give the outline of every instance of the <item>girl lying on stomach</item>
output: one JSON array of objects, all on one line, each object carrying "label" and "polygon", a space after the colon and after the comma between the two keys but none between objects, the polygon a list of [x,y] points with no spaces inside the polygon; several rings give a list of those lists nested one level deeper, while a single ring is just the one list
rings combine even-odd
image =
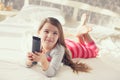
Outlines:
[{"label": "girl lying on stomach", "polygon": [[87,16],[86,14],[83,14],[81,20],[82,21],[81,24],[82,27],[81,28],[77,28],[79,29],[77,34],[76,35],[77,39],[78,37],[78,42],[75,42],[69,39],[64,39],[63,31],[62,26],[59,21],[55,18],[49,17],[44,20],[43,21],[40,26],[38,30],[38,34],[40,35],[41,41],[41,45],[42,47],[41,52],[34,52],[37,54],[31,53],[33,52],[28,52],[27,58],[27,62],[26,63],[28,67],[34,66],[33,65],[34,62],[39,62],[41,63],[41,67],[43,71],[44,71],[46,76],[51,77],[55,76],[60,67],[61,63],[61,62],[65,65],[70,66],[73,70],[75,72],[80,72],[78,71],[84,72],[88,72],[91,68],[86,65],[87,64],[81,63],[76,63],[71,60],[74,58],[95,58],[97,56],[98,50],[98,49],[95,43],[92,39],[88,33],[90,30],[91,32],[91,28],[90,28],[84,24],[86,24]]}]

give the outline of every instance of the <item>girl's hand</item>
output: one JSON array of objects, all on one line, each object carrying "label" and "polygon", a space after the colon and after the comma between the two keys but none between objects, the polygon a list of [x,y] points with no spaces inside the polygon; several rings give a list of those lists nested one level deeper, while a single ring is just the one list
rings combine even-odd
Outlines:
[{"label": "girl's hand", "polygon": [[33,61],[40,62],[45,62],[43,61],[47,60],[47,58],[44,50],[41,51],[43,52],[36,52],[32,54],[33,56],[32,57]]},{"label": "girl's hand", "polygon": [[32,53],[30,52],[28,52],[27,57],[26,63],[27,67],[31,67],[32,65],[33,60],[32,55]]},{"label": "girl's hand", "polygon": [[44,50],[40,51],[42,52],[35,52],[33,55],[33,61],[36,61],[41,63],[41,66],[44,71],[48,69],[49,65],[49,63],[47,59],[46,54],[45,55],[46,51]]},{"label": "girl's hand", "polygon": [[43,70],[47,70],[49,66],[49,62],[48,61],[45,53],[47,52],[44,50],[40,51],[42,52],[34,52],[36,53],[29,52],[27,56],[28,57],[28,61],[26,62],[27,66],[27,67],[31,67],[33,61],[34,62],[35,61],[36,62],[40,62],[41,64],[41,66]]},{"label": "girl's hand", "polygon": [[33,61],[33,53],[32,52],[28,52],[27,56],[28,60]]}]

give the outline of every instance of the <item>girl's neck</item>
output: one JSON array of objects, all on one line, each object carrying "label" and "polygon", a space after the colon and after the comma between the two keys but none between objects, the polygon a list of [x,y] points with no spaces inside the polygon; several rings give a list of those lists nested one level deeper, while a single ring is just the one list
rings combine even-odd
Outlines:
[{"label": "girl's neck", "polygon": [[45,53],[49,52],[54,48],[44,48],[42,49],[46,52]]},{"label": "girl's neck", "polygon": [[41,48],[46,52],[50,52],[56,45],[52,46],[54,47],[48,48],[43,48],[45,47]]}]

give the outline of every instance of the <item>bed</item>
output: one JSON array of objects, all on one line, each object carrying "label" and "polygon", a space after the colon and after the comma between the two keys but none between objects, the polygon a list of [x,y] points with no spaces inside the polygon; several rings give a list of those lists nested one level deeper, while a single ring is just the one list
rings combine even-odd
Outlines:
[{"label": "bed", "polygon": [[[23,7],[23,8],[15,17],[9,18],[1,22],[0,23],[0,70],[0,80],[64,80],[62,79],[71,80],[120,80],[120,75],[119,77],[120,71],[120,33],[119,29],[117,30],[114,28],[110,28],[98,25],[94,25],[93,30],[90,34],[92,35],[100,49],[99,56],[96,58],[87,59],[83,59],[79,58],[80,59],[75,59],[73,60],[78,60],[87,64],[92,67],[92,71],[88,73],[85,73],[81,72],[78,74],[73,73],[72,69],[71,69],[68,67],[61,64],[61,67],[56,76],[54,77],[49,78],[43,75],[39,66],[40,65],[37,65],[31,68],[26,68],[25,64],[26,56],[27,51],[31,51],[31,44],[32,40],[31,37],[37,33],[35,33],[37,29],[37,28],[40,23],[41,20],[46,17],[51,16],[56,18],[60,21],[63,26],[65,32],[65,36],[68,38],[70,38],[75,39],[68,33],[73,33],[75,32],[75,28],[70,28],[65,25],[64,26],[65,22],[64,16],[60,13],[59,9],[44,7],[32,5],[30,5]],[[32,14],[33,11],[34,13],[35,11],[36,15]],[[49,16],[48,14],[49,12]]]}]

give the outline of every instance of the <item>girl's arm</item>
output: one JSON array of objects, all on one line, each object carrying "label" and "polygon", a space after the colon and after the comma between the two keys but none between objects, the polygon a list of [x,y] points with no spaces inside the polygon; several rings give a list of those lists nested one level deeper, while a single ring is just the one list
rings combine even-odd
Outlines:
[{"label": "girl's arm", "polygon": [[39,53],[38,55],[34,54],[33,53],[34,57],[33,58],[35,59],[33,60],[41,63],[41,66],[43,70],[45,75],[49,77],[52,77],[56,75],[56,73],[60,67],[64,54],[65,50],[63,49],[65,48],[60,45],[58,45],[53,49],[51,50],[49,54],[50,54],[51,58],[52,58],[50,62],[47,60],[46,53]]},{"label": "girl's arm", "polygon": [[62,60],[65,52],[64,47],[60,45],[57,45],[50,53],[51,58],[52,58],[50,62],[49,61],[49,66],[47,70],[44,71],[45,75],[49,77],[51,77],[55,76],[61,65]]},{"label": "girl's arm", "polygon": [[[49,65],[49,61],[48,61],[45,53],[39,53],[39,55],[33,60],[40,62],[41,63],[41,67],[43,71],[46,71],[48,69]],[[35,54],[34,54],[35,56],[37,55]]]},{"label": "girl's arm", "polygon": [[41,51],[43,52],[36,52],[32,54],[33,56],[33,61],[40,62],[41,63],[41,67],[43,70],[44,71],[48,69],[49,65],[49,63],[46,56],[45,51]]},{"label": "girl's arm", "polygon": [[42,65],[41,66],[43,70],[47,70],[47,69],[49,65],[49,63],[47,59],[45,54],[43,53],[39,53],[35,52],[35,54],[31,52],[30,54],[30,51],[27,55],[27,58],[26,63],[27,67],[32,67],[34,65],[33,62],[40,62]]}]

